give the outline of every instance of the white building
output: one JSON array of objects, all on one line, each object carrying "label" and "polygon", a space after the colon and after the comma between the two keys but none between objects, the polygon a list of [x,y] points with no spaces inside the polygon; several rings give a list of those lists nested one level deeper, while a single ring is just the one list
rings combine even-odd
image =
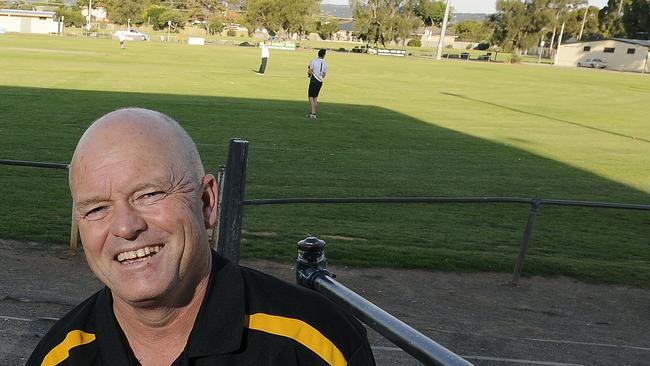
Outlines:
[{"label": "white building", "polygon": [[55,12],[23,10],[16,10],[0,9],[0,28],[4,28],[8,32],[33,33],[41,34],[58,33],[58,22],[54,20]]},{"label": "white building", "polygon": [[588,59],[593,58],[598,58],[607,62],[607,69],[611,70],[641,72],[650,72],[650,62],[648,59],[650,56],[650,40],[640,40],[615,38],[613,39],[585,42],[566,44],[560,45],[559,53],[556,66],[577,66],[577,62],[583,62]]}]

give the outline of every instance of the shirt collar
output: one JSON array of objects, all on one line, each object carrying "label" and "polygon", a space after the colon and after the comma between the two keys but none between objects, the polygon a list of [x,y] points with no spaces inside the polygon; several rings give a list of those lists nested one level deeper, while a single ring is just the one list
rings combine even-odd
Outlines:
[{"label": "shirt collar", "polygon": [[186,349],[190,358],[208,355],[230,353],[241,348],[245,322],[245,293],[243,277],[238,267],[212,251],[212,268],[210,276],[208,289],[204,300],[198,314],[188,340],[188,345]]},{"label": "shirt collar", "polygon": [[[245,300],[244,281],[242,275],[237,266],[212,251],[212,267],[207,291],[191,332],[186,347],[187,355],[191,358],[209,355],[230,353],[239,349],[241,346],[245,323]],[[112,295],[110,289],[106,287],[100,293],[95,308],[97,327],[97,336],[102,364],[111,365],[131,365],[132,356],[123,332],[119,327],[112,308]]]},{"label": "shirt collar", "polygon": [[132,359],[131,352],[124,335],[115,317],[112,306],[112,296],[110,288],[106,287],[99,293],[99,298],[95,306],[95,310],[97,325],[97,339],[99,346],[99,351],[102,364],[111,365],[132,365]]}]

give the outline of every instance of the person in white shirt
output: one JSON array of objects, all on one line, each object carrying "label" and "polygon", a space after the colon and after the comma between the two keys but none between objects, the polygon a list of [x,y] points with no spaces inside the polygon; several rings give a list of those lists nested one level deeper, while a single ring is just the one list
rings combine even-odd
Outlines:
[{"label": "person in white shirt", "polygon": [[310,80],[308,92],[308,96],[310,105],[310,113],[305,117],[315,119],[316,117],[316,111],[318,102],[317,99],[325,77],[328,70],[328,66],[324,59],[326,50],[321,48],[318,52],[318,57],[313,59],[308,66],[308,75]]},{"label": "person in white shirt", "polygon": [[261,46],[261,63],[258,71],[257,74],[262,75],[264,75],[268,60],[269,56],[269,50],[268,45],[266,39]]},{"label": "person in white shirt", "polygon": [[124,45],[125,45],[126,36],[125,36],[124,32],[122,32],[118,34],[118,37],[120,45],[120,49],[123,50],[125,49]]}]

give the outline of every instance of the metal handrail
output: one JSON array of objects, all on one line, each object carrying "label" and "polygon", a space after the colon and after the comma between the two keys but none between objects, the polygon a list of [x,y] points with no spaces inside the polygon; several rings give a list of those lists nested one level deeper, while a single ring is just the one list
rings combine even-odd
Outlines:
[{"label": "metal handrail", "polygon": [[65,170],[69,170],[69,164],[54,163],[44,162],[39,162],[19,160],[14,160],[0,159],[0,165],[24,166],[33,167],[48,168]]},{"label": "metal handrail", "polygon": [[296,204],[350,204],[373,203],[391,203],[395,204],[406,203],[517,203],[532,204],[536,202],[548,205],[582,207],[601,208],[630,209],[633,210],[650,210],[650,205],[607,202],[552,199],[513,197],[360,197],[356,198],[290,198],[268,199],[258,199],[244,200],[244,205],[256,206],[261,205]]},{"label": "metal handrail", "polygon": [[301,285],[321,293],[349,311],[361,321],[385,337],[410,355],[427,365],[456,366],[471,366],[472,364],[461,357],[408,325],[336,281],[326,267],[326,260],[324,250],[326,242],[315,237],[309,237],[298,242],[298,255],[296,269],[296,281]]}]

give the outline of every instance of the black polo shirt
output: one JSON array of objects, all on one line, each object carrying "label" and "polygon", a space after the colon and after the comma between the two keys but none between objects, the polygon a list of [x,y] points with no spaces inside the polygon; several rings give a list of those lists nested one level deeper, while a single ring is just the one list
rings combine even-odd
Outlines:
[{"label": "black polo shirt", "polygon": [[[172,365],[375,365],[364,327],[351,315],[320,294],[285,282],[254,270],[234,264],[214,253],[208,289],[185,348]],[[104,288],[86,300],[57,322],[41,341],[29,359],[26,365],[138,365],[112,310],[112,296],[109,288]]]}]

